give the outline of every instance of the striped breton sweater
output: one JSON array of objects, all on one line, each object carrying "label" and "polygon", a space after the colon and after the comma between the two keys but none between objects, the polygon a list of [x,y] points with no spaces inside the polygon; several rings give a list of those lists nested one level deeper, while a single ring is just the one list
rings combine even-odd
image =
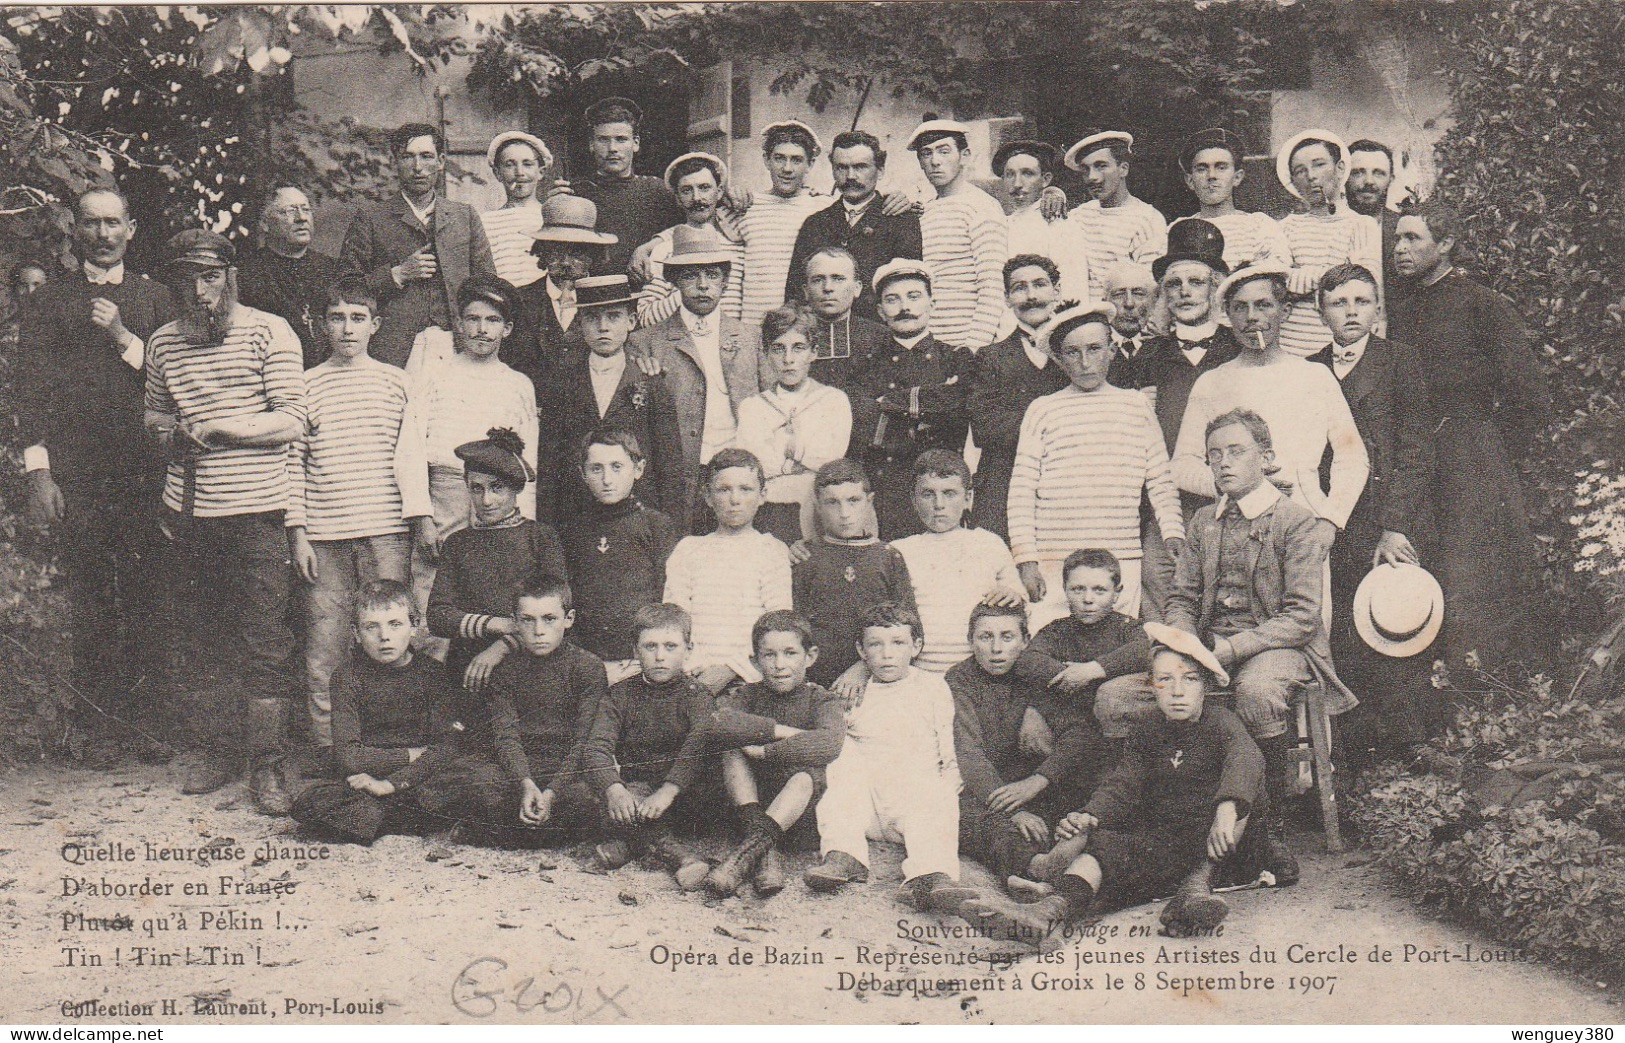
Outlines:
[{"label": "striped breton sweater", "polygon": [[1002,538],[989,531],[977,528],[958,528],[944,533],[924,532],[895,541],[890,545],[903,557],[913,584],[916,602],[924,629],[924,645],[914,664],[923,670],[941,674],[973,653],[967,635],[969,616],[976,605],[995,589],[1019,592],[1023,589],[1014,561]]},{"label": "striped breton sweater", "polygon": [[793,251],[802,224],[807,217],[828,205],[831,197],[815,195],[805,187],[800,193],[786,198],[771,192],[755,194],[751,205],[738,220],[738,228],[744,248],[743,308],[742,320],[747,327],[757,327],[766,313],[782,304]]},{"label": "striped breton sweater", "polygon": [[1164,539],[1184,537],[1182,514],[1161,429],[1144,394],[1107,385],[1085,392],[1073,385],[1035,400],[1028,408],[1022,423],[1009,489],[1008,509],[1012,551],[1016,563],[1057,564],[1075,549],[1092,548],[1111,550],[1121,561],[1141,558],[1140,507],[1143,489],[1148,495]]},{"label": "striped breton sweater", "polygon": [[933,308],[930,317],[930,334],[945,343],[975,351],[997,339],[998,331],[1006,309],[1001,270],[1008,256],[1006,219],[1001,207],[989,194],[969,184],[955,194],[927,201],[921,221],[923,260],[932,273]]},{"label": "striped breton sweater", "polygon": [[[159,328],[147,342],[145,410],[169,415],[194,428],[206,422],[278,412],[305,425],[306,407],[302,347],[295,333],[283,318],[239,305],[223,342],[215,344],[189,344],[178,320]],[[175,511],[189,511],[199,517],[217,517],[286,510],[288,503],[288,446],[213,449],[196,459],[192,495],[187,494],[186,468],[176,462],[168,464],[163,493],[164,505]]]},{"label": "striped breton sweater", "polygon": [[1225,246],[1223,258],[1232,271],[1245,264],[1255,263],[1267,258],[1283,264],[1290,264],[1290,249],[1279,223],[1264,213],[1239,211],[1219,216],[1201,218],[1219,228],[1224,237]]},{"label": "striped breton sweater", "polygon": [[408,532],[407,518],[432,515],[423,435],[407,393],[408,379],[402,370],[364,356],[348,364],[331,359],[305,372],[308,419],[305,436],[295,443],[290,458],[290,495],[285,523],[289,528],[303,526],[309,539],[317,541],[352,539]]},{"label": "striped breton sweater", "polygon": [[[1279,222],[1291,252],[1287,260],[1292,267],[1313,269],[1317,277],[1326,268],[1350,261],[1363,265],[1380,281],[1383,270],[1381,258],[1381,230],[1375,219],[1344,208],[1325,218],[1309,214],[1291,214]],[[1283,322],[1280,335],[1281,348],[1301,358],[1314,354],[1331,342],[1331,333],[1322,321],[1315,300],[1310,297],[1293,301]]]},{"label": "striped breton sweater", "polygon": [[525,205],[482,212],[480,216],[498,275],[517,287],[529,286],[544,274],[537,257],[530,252],[535,240],[533,233],[540,230],[544,224],[540,204],[533,201]]},{"label": "striped breton sweater", "polygon": [[792,608],[792,577],[788,550],[782,542],[770,535],[752,530],[738,533],[684,537],[674,548],[666,565],[665,601],[683,607],[691,614],[693,651],[688,664],[694,670],[716,665],[728,666],[742,679],[752,682],[762,679],[751,663],[751,631],[757,619],[768,611]]},{"label": "striped breton sweater", "polygon": [[1115,263],[1126,260],[1147,264],[1166,252],[1166,222],[1162,214],[1150,204],[1131,196],[1122,205],[1104,209],[1098,200],[1090,200],[1071,211],[1067,219],[1079,229],[1087,254],[1091,297],[1097,300],[1104,299],[1104,280],[1107,270]]}]

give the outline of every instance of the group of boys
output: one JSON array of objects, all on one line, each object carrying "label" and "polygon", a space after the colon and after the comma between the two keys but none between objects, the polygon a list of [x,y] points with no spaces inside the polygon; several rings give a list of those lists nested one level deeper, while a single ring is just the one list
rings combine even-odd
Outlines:
[{"label": "group of boys", "polygon": [[[968,180],[969,128],[950,120],[926,121],[908,139],[937,195],[921,211],[876,191],[886,154],[870,134],[841,134],[830,151],[840,199],[824,207],[803,182],[822,145],[804,123],[776,123],[763,138],[773,192],[737,193],[716,156],[680,156],[660,179],[632,175],[641,113],[622,98],[590,111],[595,176],[540,190],[552,156],[531,134],[502,134],[489,151],[510,205],[481,218],[435,193],[443,151],[433,128],[410,124],[392,138],[403,196],[351,224],[341,278],[302,324],[325,332],[330,354],[298,377],[310,350],[286,320],[240,302],[231,242],[207,232],[184,232],[171,243],[183,318],[136,335],[94,305],[122,360],[95,362],[114,401],[129,370],[145,370],[144,425],[164,450],[166,525],[195,551],[187,581],[244,642],[251,786],[258,806],[365,843],[388,830],[463,823],[472,836],[507,843],[586,828],[606,869],[647,854],[693,890],[783,889],[780,842],[816,826],[822,857],[804,876],[820,892],[867,878],[867,837],[901,839],[911,902],[1031,932],[1114,902],[1177,893],[1163,917],[1175,932],[1212,926],[1225,911],[1210,889],[1215,866],[1235,861],[1291,884],[1298,871],[1279,828],[1297,690],[1318,682],[1336,714],[1355,703],[1330,666],[1327,620],[1347,617],[1348,577],[1374,560],[1415,562],[1401,512],[1369,501],[1426,477],[1410,414],[1388,483],[1364,498],[1376,433],[1358,426],[1338,382],[1376,341],[1383,279],[1366,217],[1336,203],[1346,147],[1324,131],[1299,135],[1281,154],[1281,179],[1309,210],[1289,229],[1234,208],[1242,152],[1231,134],[1201,132],[1180,156],[1202,213],[1172,226],[1126,190],[1132,135],[1092,133],[1064,155],[1095,197],[1068,216],[1052,185],[1057,150],[1036,141],[1006,144],[994,162],[1018,208],[1010,217]],[[309,590],[303,646],[316,782],[276,765],[289,717],[279,672],[293,647],[281,538]],[[714,866],[678,837],[734,808],[741,842]],[[1380,537],[1350,553],[1328,592],[1328,550],[1356,510],[1381,514]],[[208,793],[242,770],[222,741],[184,789]],[[986,862],[1020,904],[961,886],[959,854]],[[80,201],[81,221],[121,221],[134,231],[117,194],[95,189]],[[54,487],[43,455],[29,461],[44,503]],[[1229,706],[1203,706],[1208,689],[1233,688]]]}]

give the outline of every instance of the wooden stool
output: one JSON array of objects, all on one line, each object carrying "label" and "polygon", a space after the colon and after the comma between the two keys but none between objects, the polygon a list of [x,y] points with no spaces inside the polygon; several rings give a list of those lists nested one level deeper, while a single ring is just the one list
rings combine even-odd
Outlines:
[{"label": "wooden stool", "polygon": [[1338,853],[1344,850],[1340,829],[1332,755],[1333,745],[1333,728],[1331,718],[1327,711],[1324,688],[1318,681],[1300,685],[1301,698],[1298,703],[1298,730],[1300,741],[1308,740],[1308,765],[1314,787],[1318,793],[1324,834],[1328,851]]}]

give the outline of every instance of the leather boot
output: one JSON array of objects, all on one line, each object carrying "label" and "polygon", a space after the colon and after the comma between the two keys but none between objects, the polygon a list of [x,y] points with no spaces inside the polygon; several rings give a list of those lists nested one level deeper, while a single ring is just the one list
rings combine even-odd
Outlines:
[{"label": "leather boot", "polygon": [[205,754],[204,759],[189,771],[180,788],[181,794],[200,795],[214,792],[238,779],[242,774],[242,761],[239,754],[220,751],[211,751]]},{"label": "leather boot", "polygon": [[1032,879],[1044,882],[1053,883],[1086,850],[1088,838],[1087,833],[1069,839],[1057,842],[1050,851],[1034,857],[1029,867]]},{"label": "leather boot", "polygon": [[281,760],[290,714],[290,705],[287,700],[260,698],[248,701],[245,733],[249,754],[249,783],[251,796],[257,810],[269,816],[286,816],[291,809],[291,801],[284,779]]},{"label": "leather boot", "polygon": [[1165,906],[1159,919],[1171,936],[1184,937],[1216,927],[1228,914],[1228,906],[1224,899],[1212,891],[1211,880],[1214,864],[1206,860],[1189,873],[1174,896]]},{"label": "leather boot", "polygon": [[817,864],[804,871],[803,878],[808,888],[816,892],[833,892],[848,883],[862,883],[868,880],[868,869],[850,854],[842,851],[831,851]]},{"label": "leather boot", "polygon": [[784,889],[787,881],[781,857],[776,844],[768,847],[758,864],[753,879],[753,886],[758,897],[765,898],[775,895]]},{"label": "leather boot", "polygon": [[650,858],[672,873],[683,890],[694,891],[703,887],[711,866],[682,844],[667,830],[662,830],[648,837],[648,851]]},{"label": "leather boot", "polygon": [[781,833],[780,827],[764,814],[759,817],[767,822],[756,821],[752,823],[743,841],[719,864],[711,870],[704,880],[705,888],[718,897],[731,896],[739,889],[761,860],[777,841]]},{"label": "leather boot", "polygon": [[1300,868],[1286,841],[1284,815],[1286,804],[1295,795],[1287,776],[1290,759],[1288,735],[1261,741],[1259,745],[1265,759],[1266,807],[1254,812],[1254,818],[1262,817],[1259,856],[1261,868],[1271,873],[1278,887],[1294,886],[1300,880]]},{"label": "leather boot", "polygon": [[977,927],[983,937],[992,942],[1012,941],[1040,948],[1045,938],[1067,922],[1071,909],[1064,896],[1051,895],[1033,903],[1006,903],[989,894],[964,902],[960,912],[961,917]]},{"label": "leather boot", "polygon": [[951,879],[944,872],[933,872],[906,881],[898,894],[899,899],[913,905],[919,912],[934,912],[950,915],[958,915],[965,904],[980,897],[980,892]]}]

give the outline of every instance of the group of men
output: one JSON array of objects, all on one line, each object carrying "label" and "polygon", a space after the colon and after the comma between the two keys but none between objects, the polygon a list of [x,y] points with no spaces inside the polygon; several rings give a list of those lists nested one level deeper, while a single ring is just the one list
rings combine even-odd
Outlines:
[{"label": "group of men", "polygon": [[[265,463],[304,434],[295,353],[309,369],[328,355],[323,296],[344,277],[361,280],[378,304],[371,357],[404,368],[430,329],[456,330],[466,283],[494,279],[516,296],[501,359],[534,383],[544,434],[572,359],[591,359],[594,279],[626,276],[641,331],[621,367],[673,397],[675,451],[659,506],[686,531],[704,531],[700,468],[736,440],[741,404],[773,386],[761,319],[787,301],[811,311],[812,377],[846,394],[852,419],[846,452],[873,482],[879,538],[916,533],[915,461],[928,450],[978,453],[970,520],[1010,542],[1036,623],[1065,615],[1063,561],[1080,548],[1110,549],[1122,564],[1121,610],[1159,621],[1182,584],[1182,615],[1264,716],[1245,720],[1259,738],[1278,738],[1303,683],[1327,684],[1339,710],[1371,696],[1360,742],[1401,748],[1424,740],[1441,722],[1426,677],[1434,657],[1517,654],[1536,561],[1514,465],[1551,410],[1529,335],[1509,304],[1454,266],[1460,223],[1443,205],[1388,208],[1395,156],[1384,144],[1307,130],[1282,146],[1275,167],[1303,210],[1279,221],[1235,206],[1246,151],[1234,133],[1193,133],[1178,157],[1199,211],[1173,224],[1129,190],[1135,138],[1124,131],[1093,132],[1064,151],[1031,139],[1003,143],[992,158],[1013,210],[972,182],[971,128],[950,119],[925,120],[905,141],[935,194],[921,205],[879,190],[889,156],[874,134],[848,130],[829,142],[833,197],[807,186],[825,145],[804,122],[777,122],[762,137],[771,190],[740,191],[720,157],[688,152],[657,177],[634,173],[643,114],[631,100],[609,97],[587,111],[592,174],[564,180],[545,141],[525,132],[499,134],[487,155],[507,202],[484,214],[443,195],[444,143],[434,126],[409,123],[390,136],[400,194],[355,214],[336,259],[315,251],[313,202],[295,185],[265,192],[253,250],[200,230],[174,239],[168,285],[124,268],[135,222],[116,189],[91,189],[76,204],[77,269],[48,280],[20,310],[17,369],[32,515],[58,528],[74,613],[74,673],[88,728],[117,744],[164,746],[161,679],[174,678],[173,647],[150,622],[189,609],[181,629],[225,629],[227,655],[191,659],[185,684],[211,693],[216,719],[237,724],[256,773],[286,741],[293,594],[281,470]],[[1256,451],[1275,485],[1231,500],[1223,492],[1227,467]],[[1091,198],[1073,210],[1053,183],[1061,165],[1080,174]],[[1215,421],[1248,415],[1236,445],[1215,445]],[[563,494],[542,494],[537,514],[557,521],[573,509]],[[1220,510],[1198,523],[1196,508],[1217,498]],[[543,457],[538,474],[570,470]]]}]

